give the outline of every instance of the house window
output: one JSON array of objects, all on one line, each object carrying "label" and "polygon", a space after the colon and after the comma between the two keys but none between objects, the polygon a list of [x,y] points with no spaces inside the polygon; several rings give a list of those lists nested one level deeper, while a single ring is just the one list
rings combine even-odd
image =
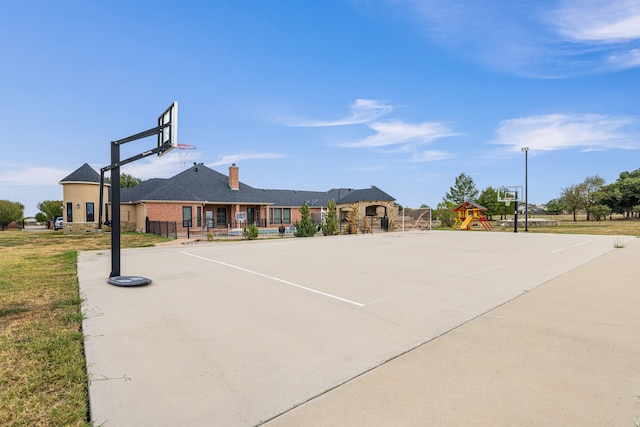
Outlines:
[{"label": "house window", "polygon": [[182,209],[182,217],[183,227],[192,227],[192,207],[190,206],[183,206]]},{"label": "house window", "polygon": [[198,206],[197,209],[197,227],[200,228],[202,227],[202,207]]},{"label": "house window", "polygon": [[273,224],[280,224],[282,219],[281,216],[281,209],[279,208],[271,208],[270,211],[270,223]]},{"label": "house window", "polygon": [[67,222],[71,223],[72,221],[73,223],[73,203],[71,202],[67,202],[66,206],[67,218]]},{"label": "house window", "polygon": [[376,216],[377,214],[377,206],[373,205],[375,206],[367,206],[365,215],[368,216]]},{"label": "house window", "polygon": [[86,202],[86,222],[93,222],[95,221],[94,208],[94,203],[92,202]]},{"label": "house window", "polygon": [[222,207],[218,207],[216,210],[216,224],[219,226],[226,226],[227,224],[227,212],[226,208]]},{"label": "house window", "polygon": [[291,208],[270,208],[270,224],[291,224]]}]

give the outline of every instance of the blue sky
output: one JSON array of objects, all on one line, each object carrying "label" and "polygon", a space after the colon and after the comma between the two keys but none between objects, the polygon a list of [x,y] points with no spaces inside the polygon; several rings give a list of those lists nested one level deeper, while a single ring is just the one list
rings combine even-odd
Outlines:
[{"label": "blue sky", "polygon": [[[196,146],[195,160],[226,174],[231,163],[239,165],[241,182],[259,188],[325,191],[337,187],[366,188],[375,184],[406,206],[437,205],[461,172],[470,175],[480,191],[490,186],[525,185],[525,158],[521,148],[528,146],[528,200],[539,205],[559,196],[563,188],[596,174],[613,183],[620,172],[640,169],[640,3],[636,0],[598,1],[406,0],[140,1],[33,1],[4,1],[0,18],[0,126],[3,135],[0,159],[0,198],[24,203],[26,215],[35,215],[39,201],[63,199],[60,180],[86,162],[97,170],[110,162],[110,142],[153,127],[160,113],[174,101],[179,102],[179,142]],[[182,171],[177,149],[165,156],[147,158],[122,168],[138,178],[169,177]],[[151,137],[122,146],[122,158],[154,148],[155,140]]]}]

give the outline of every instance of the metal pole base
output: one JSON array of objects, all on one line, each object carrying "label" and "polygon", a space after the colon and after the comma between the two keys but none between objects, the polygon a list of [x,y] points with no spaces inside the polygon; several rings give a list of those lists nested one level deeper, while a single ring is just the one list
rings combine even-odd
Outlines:
[{"label": "metal pole base", "polygon": [[136,276],[112,276],[107,281],[108,283],[116,286],[125,287],[131,287],[142,286],[150,284],[152,280],[144,277]]}]

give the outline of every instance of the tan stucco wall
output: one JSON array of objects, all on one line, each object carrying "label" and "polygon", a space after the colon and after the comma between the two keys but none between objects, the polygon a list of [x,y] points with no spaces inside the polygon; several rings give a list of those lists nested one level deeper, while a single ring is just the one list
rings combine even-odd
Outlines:
[{"label": "tan stucco wall", "polygon": [[[140,227],[136,222],[136,205],[131,204],[120,204],[120,216],[121,232],[133,232]],[[142,228],[144,228],[144,220],[142,223]]]},{"label": "tan stucco wall", "polygon": [[[63,186],[63,214],[64,220],[63,233],[74,233],[92,231],[97,229],[100,204],[100,187],[99,183],[74,182],[66,182],[62,184]],[[94,205],[94,221],[86,222],[86,203],[91,201]],[[73,221],[69,222],[67,215],[67,203],[71,203],[73,207]],[[108,186],[105,185],[103,193],[104,198],[103,203],[108,200]]]}]

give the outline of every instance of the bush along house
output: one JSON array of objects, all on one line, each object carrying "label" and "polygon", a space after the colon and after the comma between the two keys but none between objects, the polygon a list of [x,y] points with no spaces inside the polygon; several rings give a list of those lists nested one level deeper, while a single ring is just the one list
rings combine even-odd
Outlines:
[{"label": "bush along house", "polygon": [[[313,222],[320,225],[322,212],[326,212],[327,202],[333,199],[336,203],[337,216],[343,233],[347,229],[346,222],[357,223],[357,232],[371,232],[381,230],[392,230],[397,221],[398,210],[394,198],[375,186],[365,189],[342,188],[325,191],[278,190],[254,188],[239,181],[239,167],[232,163],[227,176],[199,163],[170,178],[156,178],[147,180],[131,188],[121,188],[121,231],[149,232],[159,223],[176,223],[176,234],[196,233],[224,233],[254,224],[259,228],[278,230],[282,225],[289,229],[301,219],[300,208],[305,203],[309,205]],[[64,233],[95,230],[99,228],[98,208],[100,175],[86,163],[61,181],[65,211]],[[105,217],[102,222],[107,222],[111,216],[111,206],[108,201],[105,205]]]}]

